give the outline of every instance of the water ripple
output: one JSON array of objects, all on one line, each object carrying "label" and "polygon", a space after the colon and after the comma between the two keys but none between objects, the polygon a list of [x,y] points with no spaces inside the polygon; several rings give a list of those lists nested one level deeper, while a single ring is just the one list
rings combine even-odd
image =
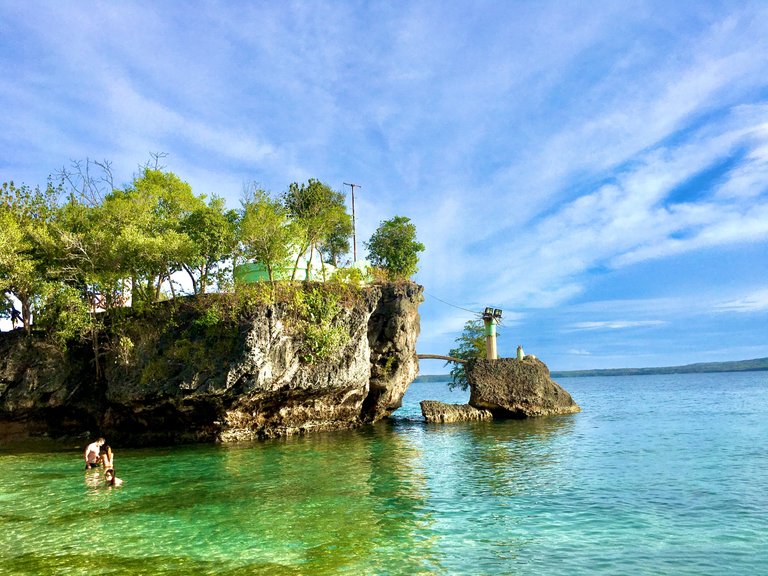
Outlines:
[{"label": "water ripple", "polygon": [[0,573],[21,574],[431,574],[768,574],[768,447],[768,381],[765,373],[737,375],[574,379],[563,383],[585,410],[578,415],[529,421],[485,422],[435,426],[420,422],[418,400],[426,398],[459,403],[465,401],[440,386],[413,385],[404,402],[403,416],[365,429],[245,445],[180,447],[160,450],[117,450],[116,461],[125,485],[114,490],[104,487],[100,471],[82,472],[79,451],[0,454]]}]

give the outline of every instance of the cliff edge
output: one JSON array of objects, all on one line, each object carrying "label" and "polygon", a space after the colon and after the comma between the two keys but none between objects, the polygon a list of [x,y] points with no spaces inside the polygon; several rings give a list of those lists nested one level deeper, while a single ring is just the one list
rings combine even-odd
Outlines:
[{"label": "cliff edge", "polygon": [[[63,437],[105,435],[111,442],[129,445],[211,441],[234,441],[353,427],[386,417],[399,407],[406,388],[419,372],[415,346],[419,330],[418,306],[422,300],[422,287],[412,283],[374,285],[359,290],[353,298],[334,308],[322,302],[314,309],[286,302],[246,305],[233,310],[228,295],[213,294],[163,303],[141,313],[128,311],[107,319],[97,339],[61,350],[39,338],[25,336],[19,331],[0,334],[0,433],[0,442],[32,436]],[[312,303],[323,287],[308,285],[302,288],[306,302]]]}]

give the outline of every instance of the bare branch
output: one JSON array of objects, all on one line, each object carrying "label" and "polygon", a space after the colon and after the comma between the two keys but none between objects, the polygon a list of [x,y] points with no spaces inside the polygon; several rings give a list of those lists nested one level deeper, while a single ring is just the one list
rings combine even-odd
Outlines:
[{"label": "bare branch", "polygon": [[169,154],[165,152],[150,152],[150,158],[145,164],[140,166],[140,169],[144,170],[145,169],[158,170],[162,171],[166,170],[166,165],[161,163],[161,161],[169,156]]},{"label": "bare branch", "polygon": [[[105,194],[114,191],[114,180],[110,161],[104,160],[99,162],[86,158],[85,161],[79,160],[71,160],[71,168],[62,167],[60,171],[56,174],[58,178],[69,186],[71,194],[86,205],[93,206],[100,205],[103,201]],[[92,166],[98,168],[97,176],[92,175]]]}]

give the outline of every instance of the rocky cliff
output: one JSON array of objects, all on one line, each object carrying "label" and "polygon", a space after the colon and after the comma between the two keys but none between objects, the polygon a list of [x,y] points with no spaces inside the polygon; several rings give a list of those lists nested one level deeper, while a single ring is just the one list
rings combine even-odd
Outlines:
[{"label": "rocky cliff", "polygon": [[[352,427],[386,417],[399,407],[406,388],[419,372],[414,346],[419,332],[418,306],[422,299],[422,288],[412,283],[370,286],[333,310],[330,316],[304,309],[300,314],[291,302],[241,306],[234,312],[223,295],[208,295],[201,299],[178,299],[139,313],[123,314],[105,321],[95,356],[93,343],[73,345],[64,352],[40,339],[26,337],[19,331],[0,336],[0,440],[33,435],[63,436],[100,435],[122,445],[251,439]],[[323,288],[306,286],[304,292]]]}]

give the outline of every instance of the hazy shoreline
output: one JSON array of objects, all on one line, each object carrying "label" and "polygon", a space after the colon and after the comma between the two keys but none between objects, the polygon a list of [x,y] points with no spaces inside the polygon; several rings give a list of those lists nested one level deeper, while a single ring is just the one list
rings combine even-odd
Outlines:
[{"label": "hazy shoreline", "polygon": [[[552,378],[575,377],[610,376],[678,374],[759,371],[768,370],[768,357],[755,359],[721,362],[697,363],[678,366],[637,368],[595,369],[568,371],[551,371]],[[413,382],[433,382],[450,380],[450,375],[426,375],[420,376]]]}]

